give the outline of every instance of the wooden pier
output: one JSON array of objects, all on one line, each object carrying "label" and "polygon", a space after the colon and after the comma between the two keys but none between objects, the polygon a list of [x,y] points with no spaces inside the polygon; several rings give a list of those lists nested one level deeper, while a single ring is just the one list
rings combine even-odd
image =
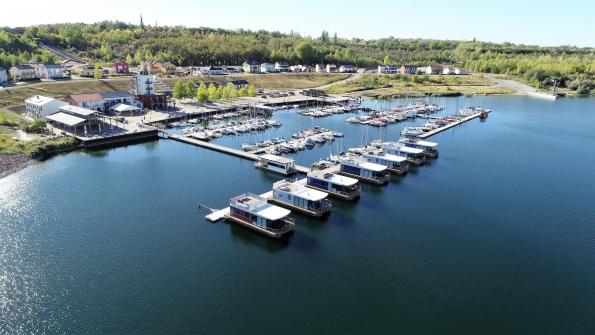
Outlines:
[{"label": "wooden pier", "polygon": [[[251,152],[247,152],[237,149],[235,149],[213,143],[191,138],[189,136],[175,135],[169,135],[168,138],[170,139],[204,148],[223,153],[227,154],[241,158],[250,160],[255,161],[259,160],[259,156]],[[298,172],[306,174],[310,172],[310,168],[298,165],[296,165],[295,168]]]},{"label": "wooden pier", "polygon": [[423,134],[418,137],[424,139],[425,139],[432,136],[451,128],[459,125],[476,118],[480,116],[483,113],[481,112],[474,114],[466,117],[457,121],[451,123],[442,127],[437,128]]}]

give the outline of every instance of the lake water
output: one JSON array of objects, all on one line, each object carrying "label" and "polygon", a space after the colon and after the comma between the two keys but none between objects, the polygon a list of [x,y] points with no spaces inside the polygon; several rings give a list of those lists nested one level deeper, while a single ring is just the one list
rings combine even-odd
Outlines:
[{"label": "lake water", "polygon": [[[58,156],[0,180],[0,334],[239,334],[371,333],[436,334],[591,334],[595,331],[595,99],[563,99],[553,102],[513,96],[485,97],[475,102],[494,110],[485,123],[475,120],[430,138],[439,143],[440,158],[383,187],[364,185],[361,200],[354,204],[334,200],[333,213],[324,222],[295,214],[297,231],[287,242],[273,241],[244,228],[222,222],[209,224],[196,206],[197,200],[221,209],[231,197],[246,191],[265,193],[281,177],[252,168],[254,163],[181,143],[164,140],[102,151],[72,153]],[[259,134],[216,140],[236,147],[246,140],[285,136],[306,126],[318,125],[347,133],[345,140],[334,143],[334,151],[379,137],[379,129],[344,123],[349,114],[314,120],[286,111],[274,114],[285,126]],[[297,154],[299,164],[309,163],[332,152],[329,145]],[[403,124],[382,130],[384,137],[395,138]],[[458,99],[447,98],[437,100],[454,112]]]}]

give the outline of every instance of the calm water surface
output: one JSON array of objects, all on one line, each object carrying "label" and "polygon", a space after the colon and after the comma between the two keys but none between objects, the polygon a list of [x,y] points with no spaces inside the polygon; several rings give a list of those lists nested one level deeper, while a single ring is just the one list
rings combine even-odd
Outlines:
[{"label": "calm water surface", "polygon": [[[102,151],[80,152],[59,156],[0,180],[0,334],[228,334],[245,333],[278,334],[330,333],[481,334],[595,334],[595,99],[562,99],[554,103],[526,97],[486,97],[476,102],[495,110],[486,122],[473,121],[431,138],[440,143],[441,157],[384,187],[364,186],[361,200],[355,205],[334,200],[333,214],[324,222],[296,215],[296,233],[286,242],[272,241],[236,225],[207,223],[195,205],[198,200],[216,208],[224,207],[230,197],[246,191],[265,193],[279,177],[254,169],[251,162],[167,140]],[[285,136],[304,127],[318,125],[347,133],[345,139],[332,145],[334,152],[380,136],[395,138],[402,125],[381,130],[344,123],[345,115],[316,120],[285,111],[274,114],[285,126],[264,133],[217,139],[219,143],[236,146],[246,141]],[[331,153],[331,146],[324,145],[314,150],[301,152],[295,158],[304,165]],[[456,109],[457,99],[441,99],[451,113]]]}]

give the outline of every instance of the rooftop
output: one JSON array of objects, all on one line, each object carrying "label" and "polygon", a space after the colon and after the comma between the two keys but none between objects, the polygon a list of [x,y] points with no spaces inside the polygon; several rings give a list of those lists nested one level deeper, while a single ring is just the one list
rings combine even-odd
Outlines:
[{"label": "rooftop", "polygon": [[382,153],[378,154],[374,154],[368,153],[366,154],[364,154],[364,156],[371,157],[375,157],[389,161],[396,162],[398,163],[406,161],[406,159],[405,157],[389,154]]},{"label": "rooftop", "polygon": [[53,114],[46,117],[46,119],[64,124],[68,126],[75,126],[79,124],[84,123],[86,120],[78,117],[61,112],[60,112]]},{"label": "rooftop", "polygon": [[28,103],[41,106],[53,101],[59,101],[64,103],[65,104],[67,103],[50,97],[41,96],[39,95],[35,95],[37,96],[33,96],[25,100],[25,103]]},{"label": "rooftop", "polygon": [[347,177],[332,173],[326,173],[322,171],[309,172],[308,176],[311,177],[327,181],[337,185],[346,186],[352,186],[358,183],[358,180],[353,178]]},{"label": "rooftop", "polygon": [[77,115],[86,117],[97,113],[96,111],[85,108],[80,107],[71,105],[67,105],[60,107],[61,111],[73,114],[77,114]]},{"label": "rooftop", "polygon": [[283,164],[293,163],[295,161],[292,159],[288,158],[271,154],[264,154],[260,156],[258,156],[262,159],[268,160],[270,161],[277,162]]},{"label": "rooftop", "polygon": [[285,181],[276,182],[273,186],[273,189],[279,189],[286,192],[293,194],[293,195],[306,200],[315,201],[319,201],[327,197],[327,193],[311,189],[297,183],[292,183]]}]

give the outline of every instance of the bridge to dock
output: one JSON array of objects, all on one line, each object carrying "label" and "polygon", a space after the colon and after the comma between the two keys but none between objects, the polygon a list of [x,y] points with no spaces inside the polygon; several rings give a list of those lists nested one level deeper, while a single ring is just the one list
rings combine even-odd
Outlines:
[{"label": "bridge to dock", "polygon": [[[419,136],[420,138],[425,139],[432,136],[451,128],[452,128],[459,125],[476,118],[480,116],[483,113],[479,112],[456,121],[448,124],[444,126],[434,129]],[[490,112],[485,112],[488,113]]]}]

